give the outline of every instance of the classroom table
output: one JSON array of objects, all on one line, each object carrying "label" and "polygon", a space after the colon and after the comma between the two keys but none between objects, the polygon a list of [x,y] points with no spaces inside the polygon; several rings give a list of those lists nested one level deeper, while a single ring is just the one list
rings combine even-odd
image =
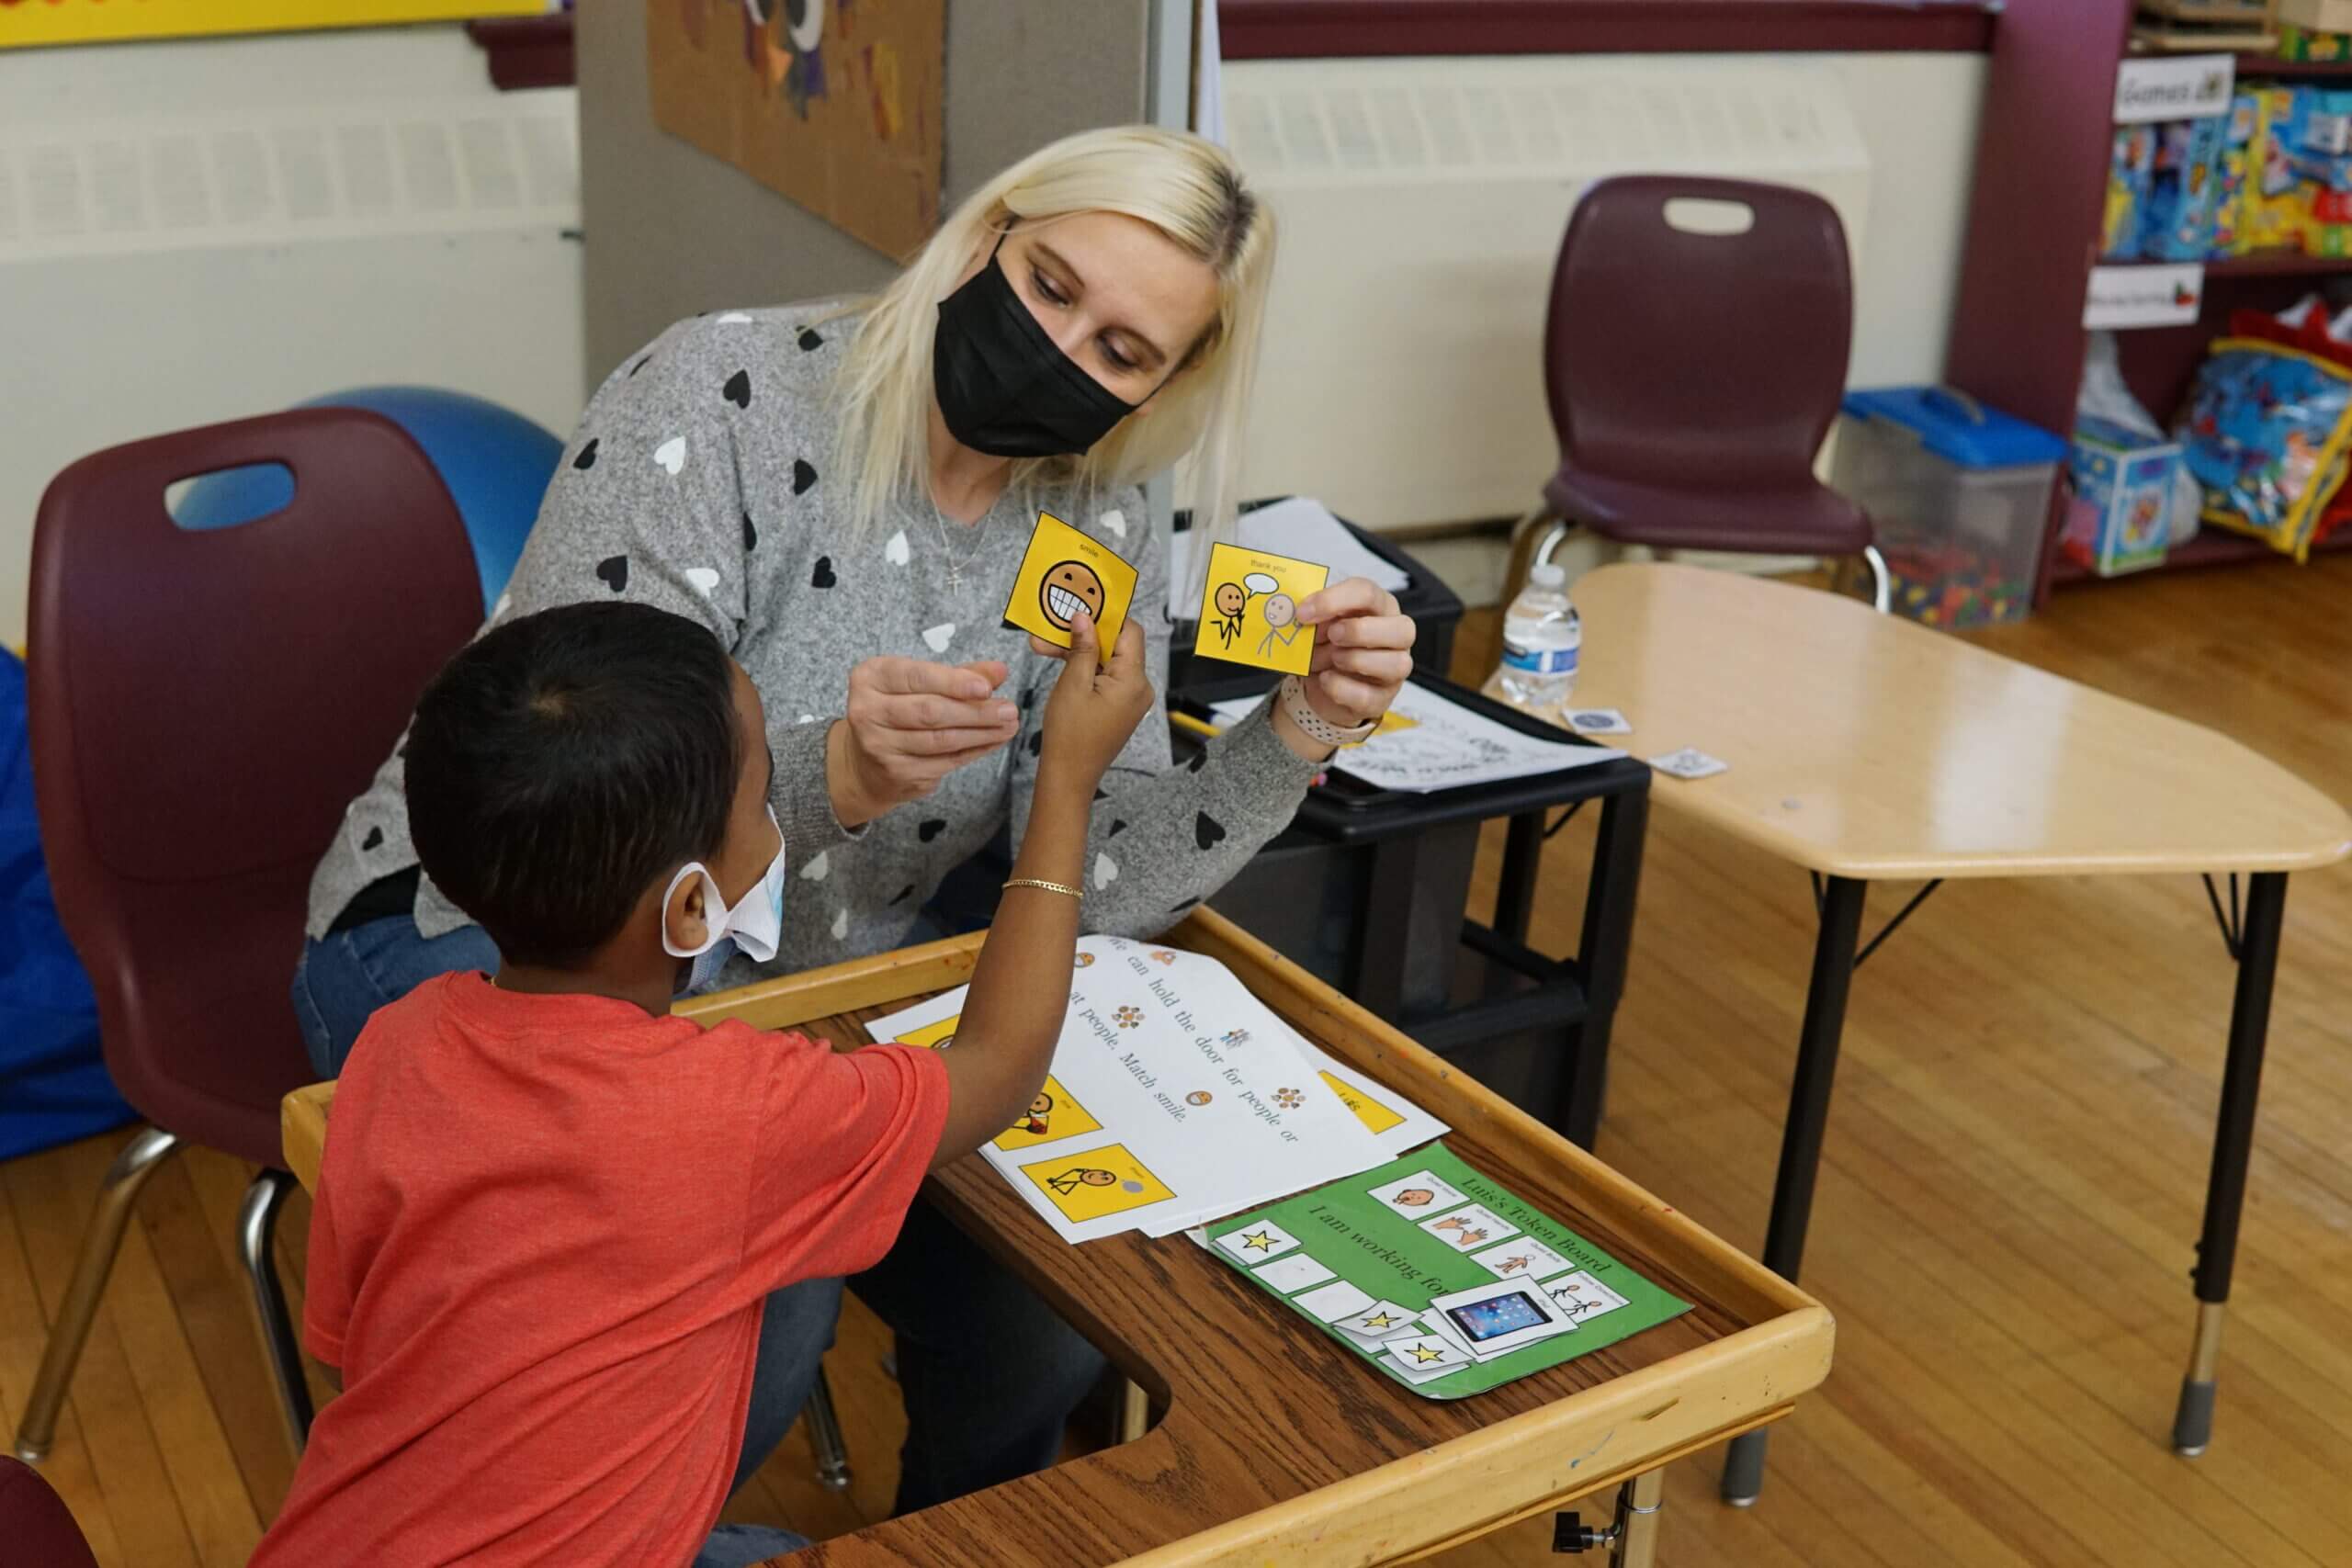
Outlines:
[{"label": "classroom table", "polygon": [[[1333,1054],[1453,1123],[1450,1147],[1629,1266],[1694,1304],[1694,1310],[1651,1330],[1481,1395],[1448,1402],[1424,1399],[1389,1382],[1183,1236],[1116,1235],[1079,1246],[1063,1244],[989,1167],[969,1156],[933,1175],[926,1189],[948,1214],[1029,1281],[1145,1392],[1158,1420],[1141,1437],[961,1499],[825,1541],[790,1561],[806,1568],[913,1564],[1057,1568],[1122,1562],[1143,1568],[1308,1562],[1326,1568],[1406,1562],[1586,1495],[1616,1492],[1614,1562],[1630,1568],[1653,1562],[1666,1462],[1781,1416],[1827,1373],[1834,1329],[1828,1312],[1799,1291],[1211,911],[1198,908],[1162,940],[1226,963],[1270,1009]],[[967,981],[984,934],[975,933],[681,1004],[690,1016],[803,1029],[846,1048],[865,1043],[861,1021]],[[318,1085],[288,1097],[284,1123],[288,1168],[308,1185],[315,1183],[334,1086]]]},{"label": "classroom table", "polygon": [[[1729,764],[1729,772],[1689,782],[1659,773],[1651,795],[1661,810],[1684,812],[1812,873],[1820,923],[1763,1260],[1789,1281],[1798,1278],[1851,977],[1859,964],[1946,878],[2201,873],[2238,973],[2201,1234],[2193,1271],[2199,1319],[2176,1417],[2173,1447],[2193,1457],[2210,1442],[2221,1334],[2233,1263],[2289,873],[2325,866],[2352,853],[2352,817],[2321,792],[2234,740],[1818,590],[1679,565],[1622,563],[1588,573],[1572,589],[1583,623],[1582,663],[1572,706],[1622,709],[1635,729],[1624,743],[1645,758],[1692,746]],[[1765,1433],[1735,1442],[1723,1477],[1724,1499],[1745,1506],[1761,1490]],[[1928,880],[1868,944],[1860,935],[1869,882]],[[2211,879],[2230,874],[2228,916]],[[2236,875],[2250,875],[2241,911]]]}]

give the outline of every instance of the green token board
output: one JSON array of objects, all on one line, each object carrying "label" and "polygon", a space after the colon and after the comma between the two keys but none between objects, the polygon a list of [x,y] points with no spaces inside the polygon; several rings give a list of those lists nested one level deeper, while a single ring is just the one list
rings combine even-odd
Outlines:
[{"label": "green token board", "polygon": [[[1206,1227],[1210,1251],[1398,1382],[1427,1398],[1451,1399],[1479,1393],[1622,1340],[1691,1309],[1476,1170],[1438,1141],[1384,1166]],[[1433,1310],[1431,1302],[1501,1286],[1514,1287],[1501,1302]],[[1530,1308],[1538,1291],[1553,1304],[1541,1316]]]}]

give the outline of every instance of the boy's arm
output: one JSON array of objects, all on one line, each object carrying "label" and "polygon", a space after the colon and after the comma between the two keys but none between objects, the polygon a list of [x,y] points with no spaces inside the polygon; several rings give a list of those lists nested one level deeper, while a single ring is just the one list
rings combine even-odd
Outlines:
[{"label": "boy's arm", "polygon": [[[1008,1127],[1041,1088],[1063,1021],[1069,997],[1080,904],[1079,897],[1040,887],[1007,886],[974,973],[952,1048],[941,1056],[950,1086],[948,1111],[932,1168],[953,1161]],[[1098,780],[1152,705],[1152,689],[1143,671],[1144,640],[1133,616],[1126,622],[1108,669],[1099,669],[1094,627],[1082,615],[1073,627],[1074,646],[1047,704],[1042,748],[1026,832],[1013,865],[1012,881],[1033,879],[1072,888],[1081,886],[1091,807]]]}]

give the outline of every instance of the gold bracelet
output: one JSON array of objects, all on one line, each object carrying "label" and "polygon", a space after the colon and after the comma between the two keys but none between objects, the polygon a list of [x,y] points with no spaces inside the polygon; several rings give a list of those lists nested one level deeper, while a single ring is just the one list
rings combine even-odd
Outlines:
[{"label": "gold bracelet", "polygon": [[1066,885],[1035,878],[1013,878],[1006,881],[1002,886],[1006,890],[1021,887],[1034,887],[1082,900],[1084,895],[1082,889]]}]

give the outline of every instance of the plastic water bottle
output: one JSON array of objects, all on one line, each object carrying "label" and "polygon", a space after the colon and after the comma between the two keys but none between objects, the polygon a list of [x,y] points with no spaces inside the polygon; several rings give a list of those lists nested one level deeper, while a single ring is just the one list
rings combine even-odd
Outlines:
[{"label": "plastic water bottle", "polygon": [[1498,675],[1505,698],[1519,707],[1541,711],[1567,702],[1573,691],[1581,641],[1580,620],[1566,592],[1564,569],[1547,561],[1532,566],[1525,587],[1506,611],[1503,628],[1504,651]]}]

